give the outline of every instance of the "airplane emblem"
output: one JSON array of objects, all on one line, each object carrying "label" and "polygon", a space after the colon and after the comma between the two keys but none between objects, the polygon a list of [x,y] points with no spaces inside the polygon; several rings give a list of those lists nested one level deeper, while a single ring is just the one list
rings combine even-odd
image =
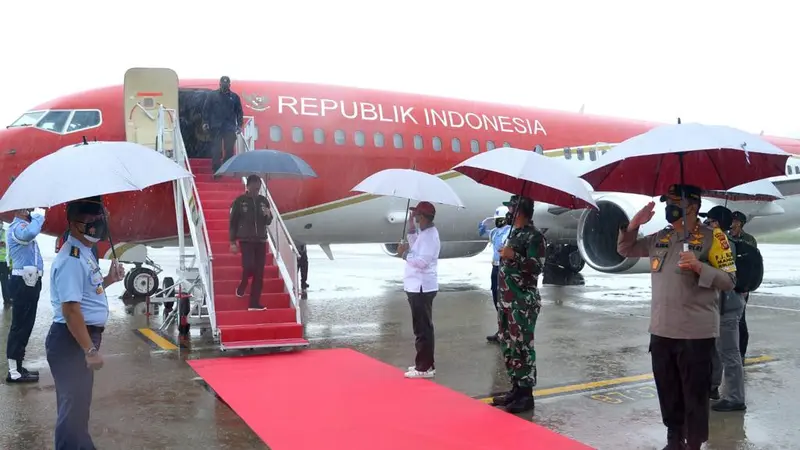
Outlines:
[{"label": "airplane emblem", "polygon": [[270,108],[269,101],[268,97],[257,94],[251,94],[243,93],[243,97],[245,100],[247,107],[256,111],[259,112],[265,111]]}]

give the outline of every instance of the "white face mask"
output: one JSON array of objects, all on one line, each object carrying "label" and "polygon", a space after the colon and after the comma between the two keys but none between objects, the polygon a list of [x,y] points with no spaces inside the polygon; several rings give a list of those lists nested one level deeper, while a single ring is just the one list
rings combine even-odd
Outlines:
[{"label": "white face mask", "polygon": [[95,243],[99,242],[100,240],[99,238],[83,235],[84,239],[86,239],[88,242]]}]

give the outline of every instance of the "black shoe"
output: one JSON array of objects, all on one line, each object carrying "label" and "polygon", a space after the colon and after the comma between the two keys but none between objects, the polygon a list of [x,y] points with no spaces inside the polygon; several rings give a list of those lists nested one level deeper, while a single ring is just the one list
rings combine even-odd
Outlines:
[{"label": "black shoe", "polygon": [[533,410],[535,406],[535,403],[531,387],[524,388],[520,387],[516,398],[504,407],[506,411],[513,414],[517,414]]},{"label": "black shoe", "polygon": [[499,338],[497,334],[493,334],[493,335],[486,336],[486,340],[489,342],[495,343],[499,342]]},{"label": "black shoe", "polygon": [[39,381],[39,377],[33,375],[29,373],[23,373],[17,378],[12,378],[10,371],[7,375],[6,382],[9,383],[34,383]]},{"label": "black shoe", "polygon": [[720,398],[719,389],[717,388],[712,388],[711,392],[710,390],[709,398],[712,400],[719,400]]},{"label": "black shoe", "polygon": [[244,297],[246,289],[247,286],[245,285],[243,286],[241,285],[237,287],[235,293],[238,298]]},{"label": "black shoe", "polygon": [[31,376],[39,377],[39,371],[33,370],[28,370],[28,369],[23,367],[20,371],[23,375],[28,374],[33,375]]},{"label": "black shoe", "polygon": [[302,283],[301,284],[301,288],[305,290],[305,288],[306,290],[309,286],[310,285],[304,282]]},{"label": "black shoe", "polygon": [[743,403],[735,403],[725,399],[719,401],[712,404],[711,409],[718,412],[722,412],[745,411],[747,406]]},{"label": "black shoe", "polygon": [[518,394],[519,389],[518,386],[514,385],[511,390],[503,394],[498,395],[493,397],[490,404],[493,406],[505,406],[513,402]]},{"label": "black shoe", "polygon": [[680,431],[676,431],[669,429],[667,436],[667,445],[661,450],[685,450],[685,442],[681,432]]}]

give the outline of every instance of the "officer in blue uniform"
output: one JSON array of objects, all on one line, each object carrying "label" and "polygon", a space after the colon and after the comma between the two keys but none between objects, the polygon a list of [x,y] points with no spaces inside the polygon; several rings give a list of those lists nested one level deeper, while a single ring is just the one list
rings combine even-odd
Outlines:
[{"label": "officer in blue uniform", "polygon": [[93,384],[93,371],[100,369],[104,363],[99,351],[102,336],[109,312],[105,288],[124,278],[124,268],[114,260],[108,275],[104,277],[91,249],[94,244],[107,238],[108,231],[101,197],[93,197],[71,202],[67,205],[67,216],[70,231],[69,236],[57,254],[51,269],[51,301],[54,311],[53,323],[46,338],[46,354],[56,387],[58,415],[55,430],[55,450],[95,450],[88,430]]},{"label": "officer in blue uniform", "polygon": [[7,342],[8,374],[6,379],[7,383],[20,383],[39,382],[39,371],[31,371],[23,367],[25,352],[35,321],[42,284],[41,280],[43,272],[43,259],[36,239],[41,231],[45,219],[43,214],[32,214],[32,209],[18,210],[7,232],[7,241],[8,257],[12,267],[9,283],[9,295],[13,299],[12,320]]}]

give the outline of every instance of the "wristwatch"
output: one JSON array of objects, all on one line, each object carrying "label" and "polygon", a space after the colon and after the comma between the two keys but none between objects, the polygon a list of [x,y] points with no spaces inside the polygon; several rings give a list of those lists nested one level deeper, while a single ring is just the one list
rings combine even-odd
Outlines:
[{"label": "wristwatch", "polygon": [[88,350],[85,350],[85,354],[87,357],[94,356],[98,353],[98,351],[95,346],[91,346]]}]

